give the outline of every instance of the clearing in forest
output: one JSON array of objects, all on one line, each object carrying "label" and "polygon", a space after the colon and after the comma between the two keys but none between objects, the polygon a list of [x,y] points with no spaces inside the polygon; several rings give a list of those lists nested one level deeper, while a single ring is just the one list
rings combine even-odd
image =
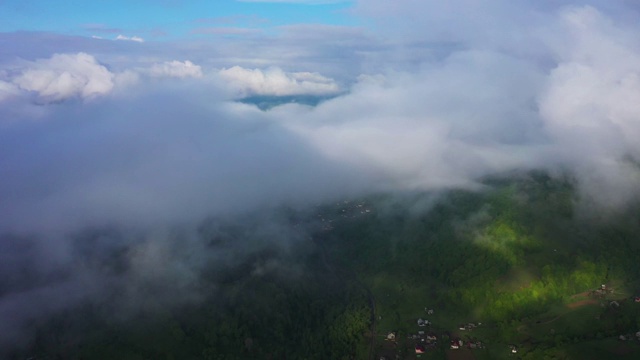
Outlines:
[{"label": "clearing in forest", "polygon": [[567,304],[567,307],[570,309],[575,309],[583,306],[590,305],[594,305],[598,304],[598,301],[595,299],[587,299],[583,300],[577,301]]}]

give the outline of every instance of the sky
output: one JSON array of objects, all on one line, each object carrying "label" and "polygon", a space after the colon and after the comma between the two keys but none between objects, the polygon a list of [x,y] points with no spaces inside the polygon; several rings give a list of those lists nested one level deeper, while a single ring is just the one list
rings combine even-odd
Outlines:
[{"label": "sky", "polygon": [[109,1],[105,0],[79,1],[61,0],[53,6],[50,1],[40,0],[8,0],[0,2],[0,31],[49,31],[68,35],[95,36],[114,38],[119,35],[159,41],[169,39],[186,39],[204,35],[215,31],[221,32],[259,31],[278,26],[306,23],[337,25],[353,25],[357,21],[347,13],[352,1],[260,1],[218,0],[214,1],[198,0],[181,1],[177,0],[135,0],[129,1],[119,0]]},{"label": "sky", "polygon": [[[50,279],[51,272],[65,276],[28,284],[0,283],[0,317],[12,319],[0,322],[0,347],[29,336],[28,323],[46,313],[55,312],[96,296],[105,280],[101,265],[78,254],[76,238],[90,229],[119,228],[127,235],[100,242],[100,251],[128,241],[142,257],[128,259],[145,275],[159,264],[174,260],[176,268],[192,269],[188,254],[200,251],[193,230],[205,219],[289,206],[298,208],[379,192],[482,190],[481,178],[498,173],[539,169],[575,177],[582,204],[599,212],[620,209],[639,199],[640,193],[640,18],[638,2],[622,0],[358,0],[341,2],[279,1],[56,1],[0,1],[0,259],[0,279],[20,279],[16,269],[31,269],[30,279]],[[311,97],[324,100],[315,106],[292,102],[263,111],[243,98]],[[175,258],[146,259],[147,249],[173,248],[177,242],[186,246]],[[189,235],[184,243],[168,235],[177,226]],[[141,277],[131,273],[118,281],[132,288]],[[60,301],[42,304],[43,294],[58,294]],[[172,252],[152,250],[149,256]],[[177,274],[161,272],[173,280]]]}]

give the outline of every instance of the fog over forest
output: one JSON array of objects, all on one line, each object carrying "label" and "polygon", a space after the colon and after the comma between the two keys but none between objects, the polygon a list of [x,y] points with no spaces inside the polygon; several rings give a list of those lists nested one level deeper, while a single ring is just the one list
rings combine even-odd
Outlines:
[{"label": "fog over forest", "polygon": [[[36,31],[0,32],[0,333],[0,348],[28,342],[39,319],[87,302],[103,303],[123,318],[151,310],[142,299],[156,297],[159,308],[196,303],[214,282],[200,281],[205,274],[253,260],[253,272],[281,271],[295,277],[297,252],[305,252],[315,221],[297,227],[287,214],[290,209],[307,214],[317,206],[382,193],[439,192],[458,189],[483,191],[486,176],[536,169],[575,179],[579,195],[574,206],[585,211],[617,212],[636,202],[640,193],[640,6],[635,1],[432,0],[356,0],[349,11],[363,26],[298,24],[240,36],[140,42],[131,37],[114,40]],[[211,251],[208,240],[228,237],[227,226],[245,226],[241,242],[229,241]],[[242,99],[260,96],[273,99],[286,96],[290,102],[264,109]],[[279,254],[271,263],[251,258],[266,249]],[[294,99],[320,99],[315,107]]]}]

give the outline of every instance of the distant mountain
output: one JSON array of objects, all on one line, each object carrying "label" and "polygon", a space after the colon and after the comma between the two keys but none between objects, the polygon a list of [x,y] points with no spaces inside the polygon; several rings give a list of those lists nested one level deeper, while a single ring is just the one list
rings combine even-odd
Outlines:
[{"label": "distant mountain", "polygon": [[336,97],[335,95],[329,96],[301,95],[278,96],[259,95],[242,98],[238,101],[242,103],[255,105],[261,110],[265,111],[277,106],[292,103],[312,106],[316,106],[325,101]]}]

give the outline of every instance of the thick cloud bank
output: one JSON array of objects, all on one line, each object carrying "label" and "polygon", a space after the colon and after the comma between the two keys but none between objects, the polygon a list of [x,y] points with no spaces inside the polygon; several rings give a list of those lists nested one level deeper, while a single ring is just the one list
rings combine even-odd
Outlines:
[{"label": "thick cloud bank", "polygon": [[150,75],[157,77],[161,77],[165,76],[172,77],[184,78],[191,77],[202,77],[202,71],[201,67],[187,60],[182,62],[174,60],[175,61],[165,62],[161,64],[154,64],[150,69]]},{"label": "thick cloud bank", "polygon": [[228,69],[223,69],[219,71],[219,76],[223,79],[228,82],[230,87],[238,92],[240,96],[259,95],[272,95],[276,96],[297,95],[332,95],[338,93],[340,89],[334,80],[323,76],[317,73],[303,72],[286,73],[278,68],[269,68],[264,71],[259,69],[245,69],[239,66],[235,66]]},{"label": "thick cloud bank", "polygon": [[555,55],[560,59],[559,64],[549,73],[545,90],[540,97],[540,114],[560,156],[567,162],[575,166],[583,185],[599,203],[616,205],[636,196],[639,184],[638,161],[640,157],[640,71],[640,34],[617,26],[611,19],[604,16],[592,7],[568,9],[561,14],[566,43],[556,48]]},{"label": "thick cloud bank", "polygon": [[[136,300],[135,285],[158,276],[175,283],[188,294],[195,294],[194,269],[184,265],[199,248],[193,229],[205,218],[288,205],[307,205],[380,190],[434,190],[476,187],[480,177],[502,171],[537,168],[573,172],[585,197],[597,205],[614,208],[636,199],[640,189],[640,31],[631,14],[637,14],[637,6],[623,1],[585,3],[541,1],[373,1],[361,1],[354,11],[379,25],[374,32],[315,27],[314,37],[283,31],[282,38],[247,39],[222,44],[215,60],[205,57],[202,43],[170,44],[160,49],[151,43],[80,42],[76,49],[20,60],[3,58],[0,70],[0,231],[3,253],[12,254],[1,262],[0,271],[13,274],[19,267],[33,269],[31,286],[25,289],[11,282],[0,296],[0,316],[11,320],[0,324],[0,347],[34,318],[95,295],[96,285],[114,281]],[[106,236],[103,244],[134,244],[127,260],[133,272],[129,281],[113,280],[79,254],[72,236],[89,228],[125,229],[136,235]],[[233,100],[252,95],[331,97],[315,107],[291,103],[263,110]],[[68,293],[73,288],[74,297],[44,305],[39,299]],[[343,77],[328,68],[360,70]],[[175,228],[187,229],[184,236],[167,235]],[[264,47],[267,42],[279,51],[271,53]]]},{"label": "thick cloud bank", "polygon": [[36,92],[41,98],[47,101],[57,101],[76,96],[87,98],[108,93],[113,89],[113,74],[105,67],[99,64],[93,56],[83,53],[77,54],[57,54],[48,59],[38,60],[32,63],[18,76],[13,79],[14,84],[24,90]]}]

